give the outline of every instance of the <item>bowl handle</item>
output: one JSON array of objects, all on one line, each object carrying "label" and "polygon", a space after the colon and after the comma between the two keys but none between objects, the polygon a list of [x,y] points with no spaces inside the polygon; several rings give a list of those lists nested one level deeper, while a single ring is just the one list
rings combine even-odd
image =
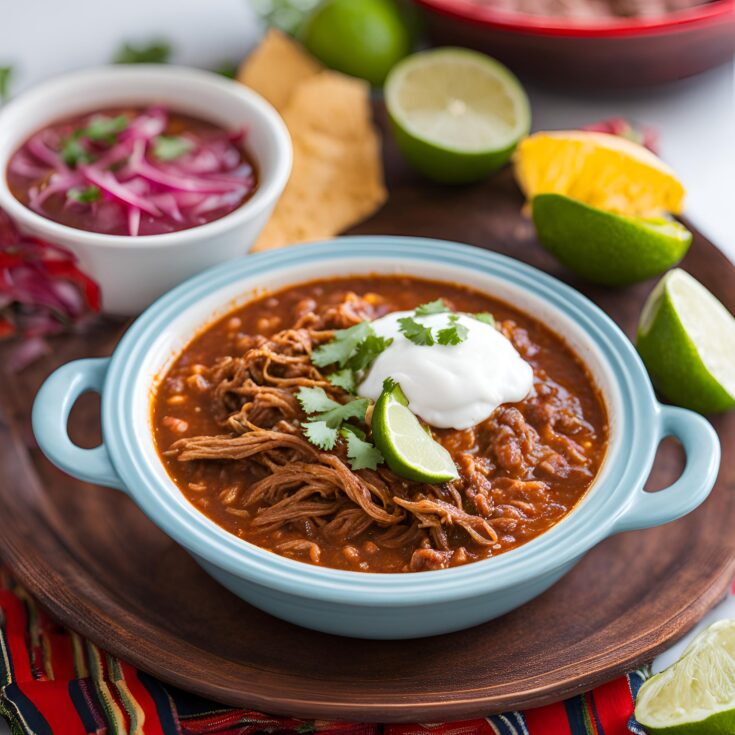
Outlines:
[{"label": "bowl handle", "polygon": [[670,487],[654,492],[647,492],[641,488],[634,497],[633,501],[616,521],[614,532],[642,529],[660,525],[677,519],[692,511],[704,501],[714,485],[720,465],[720,443],[716,432],[708,421],[693,411],[667,405],[661,405],[658,426],[659,441],[666,437],[675,437],[682,443],[686,456],[686,465],[680,477]]},{"label": "bowl handle", "polygon": [[75,402],[82,394],[92,391],[101,393],[109,365],[110,358],[74,360],[59,368],[46,379],[34,401],[32,415],[33,432],[43,453],[59,468],[76,478],[96,484],[123,490],[124,486],[112,464],[104,442],[93,449],[80,448],[72,442],[67,431],[68,417]]}]

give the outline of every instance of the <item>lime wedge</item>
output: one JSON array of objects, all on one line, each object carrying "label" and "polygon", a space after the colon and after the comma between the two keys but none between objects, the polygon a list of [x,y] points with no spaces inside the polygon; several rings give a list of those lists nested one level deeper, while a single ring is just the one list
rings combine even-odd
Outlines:
[{"label": "lime wedge", "polygon": [[532,199],[532,214],[539,241],[569,269],[592,282],[614,286],[631,284],[659,275],[678,263],[686,253],[692,241],[692,234],[678,222],[662,218],[643,219],[611,213],[559,194],[539,194]]},{"label": "lime wedge", "polygon": [[635,718],[652,735],[730,735],[735,732],[735,620],[725,620],[716,622],[698,635],[675,664],[644,683],[639,692],[635,710]]},{"label": "lime wedge", "polygon": [[455,48],[444,48],[417,53],[398,63],[388,76],[385,87],[385,100],[398,146],[405,157],[416,169],[428,177],[441,182],[460,183],[479,179],[498,169],[508,161],[519,140],[527,134],[530,126],[530,108],[525,92],[515,76],[499,62],[478,52]]},{"label": "lime wedge", "polygon": [[637,348],[650,374],[652,381],[661,394],[674,403],[704,413],[724,411],[735,407],[735,319],[709,291],[689,274],[676,268],[661,279],[645,304],[638,327]]},{"label": "lime wedge", "polygon": [[416,417],[407,407],[408,401],[397,384],[387,384],[374,406],[371,423],[372,434],[375,445],[381,452],[391,470],[401,477],[419,482],[440,483],[455,479],[458,475],[457,469],[449,452],[432,438],[430,433],[425,430]]}]

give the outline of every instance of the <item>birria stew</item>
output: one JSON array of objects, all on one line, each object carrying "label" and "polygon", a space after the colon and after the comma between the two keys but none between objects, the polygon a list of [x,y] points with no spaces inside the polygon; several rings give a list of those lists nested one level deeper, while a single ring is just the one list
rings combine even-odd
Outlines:
[{"label": "birria stew", "polygon": [[257,186],[257,172],[245,149],[246,135],[244,130],[228,131],[201,119],[156,106],[147,108],[125,107],[96,111],[56,122],[33,134],[11,157],[6,172],[9,189],[20,202],[43,217],[74,228],[111,235],[159,235],[198,226],[220,218],[239,207],[253,195]]},{"label": "birria stew", "polygon": [[[564,518],[579,503],[601,467],[609,437],[605,404],[586,366],[562,338],[538,320],[497,299],[459,285],[405,277],[375,275],[314,281],[263,295],[224,316],[193,338],[157,384],[151,407],[156,446],[170,477],[194,506],[228,532],[270,551],[308,563],[346,570],[383,573],[443,569],[493,557],[530,541]],[[424,441],[450,458],[451,478],[441,481],[417,480],[417,468],[405,473],[376,429],[382,394],[399,388]]]}]

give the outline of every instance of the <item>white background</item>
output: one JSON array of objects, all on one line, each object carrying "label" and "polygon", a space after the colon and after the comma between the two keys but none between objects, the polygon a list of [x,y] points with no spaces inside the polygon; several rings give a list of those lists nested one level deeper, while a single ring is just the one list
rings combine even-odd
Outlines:
[{"label": "white background", "polygon": [[[67,70],[108,62],[123,41],[146,43],[159,36],[175,45],[174,62],[213,68],[226,61],[239,61],[256,41],[260,30],[245,0],[127,0],[118,3],[107,0],[0,0],[0,66],[11,64],[16,68],[12,91],[17,92],[44,78]],[[733,67],[724,67],[697,77],[656,90],[593,95],[562,94],[531,85],[530,90],[535,129],[571,127],[618,115],[656,126],[660,130],[662,155],[681,176],[689,192],[687,213],[700,229],[735,260],[735,108],[733,92]],[[9,732],[0,721],[0,735]]]}]

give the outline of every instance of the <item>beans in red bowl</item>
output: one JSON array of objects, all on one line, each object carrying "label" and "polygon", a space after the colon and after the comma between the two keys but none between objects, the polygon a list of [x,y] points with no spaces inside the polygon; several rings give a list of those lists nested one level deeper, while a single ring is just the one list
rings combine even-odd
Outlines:
[{"label": "beans in red bowl", "polygon": [[160,105],[145,107],[122,107],[95,111],[54,122],[30,136],[10,159],[7,168],[8,185],[13,195],[22,203],[40,215],[66,226],[111,235],[143,236],[164,234],[202,225],[222,217],[239,207],[253,195],[257,186],[257,169],[246,151],[247,129],[229,131],[200,118],[180,113]]}]

